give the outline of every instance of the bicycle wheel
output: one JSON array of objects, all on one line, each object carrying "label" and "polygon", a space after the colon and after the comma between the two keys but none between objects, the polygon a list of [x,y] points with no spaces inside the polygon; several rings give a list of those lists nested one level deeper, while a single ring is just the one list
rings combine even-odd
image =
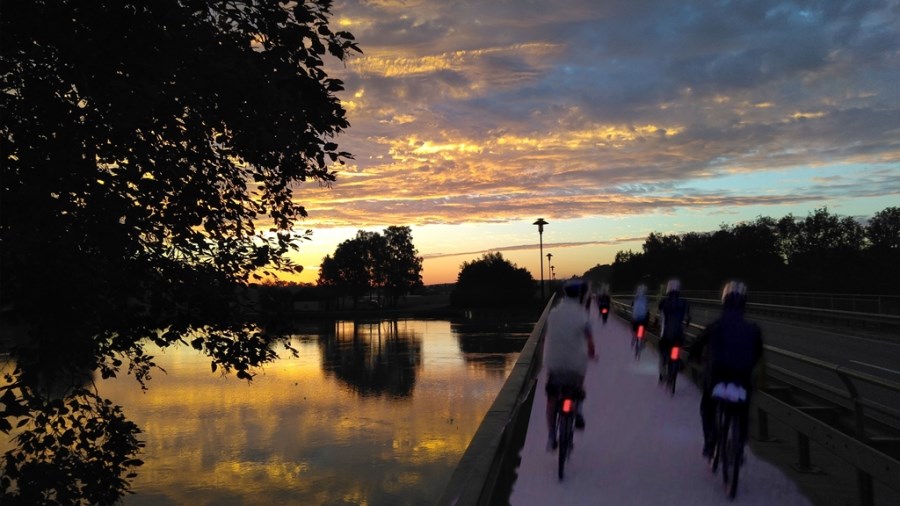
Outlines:
[{"label": "bicycle wheel", "polygon": [[723,417],[723,422],[720,429],[722,431],[719,436],[722,446],[722,459],[721,459],[723,483],[728,485],[730,481],[729,475],[732,469],[731,468],[734,459],[733,434],[731,419],[731,415],[726,411]]},{"label": "bicycle wheel", "polygon": [[573,420],[571,415],[565,415],[560,412],[558,419],[558,425],[559,429],[558,436],[559,445],[558,454],[559,459],[558,468],[558,478],[561,482],[564,477],[564,473],[565,463],[569,456],[572,444]]},{"label": "bicycle wheel", "polygon": [[678,375],[678,362],[672,359],[669,364],[669,381],[668,385],[670,389],[670,395],[674,396],[677,377]]},{"label": "bicycle wheel", "polygon": [[732,416],[729,430],[730,438],[729,446],[732,459],[730,463],[732,467],[732,474],[727,492],[728,498],[732,500],[735,498],[738,484],[739,472],[741,466],[743,455],[743,447],[740,434],[739,420],[739,416]]},{"label": "bicycle wheel", "polygon": [[722,451],[724,447],[724,444],[721,436],[723,432],[723,415],[721,407],[717,405],[716,410],[716,418],[717,436],[715,442],[715,444],[711,458],[711,472],[716,473],[722,457]]}]

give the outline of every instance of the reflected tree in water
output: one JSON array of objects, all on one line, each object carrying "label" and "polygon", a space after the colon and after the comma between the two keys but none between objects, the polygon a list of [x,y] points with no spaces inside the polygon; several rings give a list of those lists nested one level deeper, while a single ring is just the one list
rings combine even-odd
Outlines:
[{"label": "reflected tree in water", "polygon": [[452,328],[457,337],[460,349],[466,362],[498,375],[503,375],[508,365],[516,360],[529,336],[534,323],[503,320],[486,319],[488,320],[472,320],[453,323]]},{"label": "reflected tree in water", "polygon": [[159,1],[155,2],[46,0],[2,1],[0,21],[0,105],[5,113],[0,129],[2,184],[0,192],[1,343],[16,364],[0,386],[0,430],[15,435],[18,446],[0,460],[2,502],[108,504],[129,490],[128,478],[139,465],[137,430],[119,410],[85,387],[54,396],[30,382],[25,371],[54,371],[61,364],[108,378],[126,371],[144,385],[157,365],[143,348],[149,341],[163,348],[182,342],[209,356],[212,372],[233,371],[239,379],[252,379],[254,367],[275,359],[274,339],[253,324],[251,280],[301,270],[285,254],[298,249],[310,232],[297,232],[297,222],[308,214],[291,190],[305,180],[327,185],[336,178],[333,167],[350,158],[333,140],[350,125],[336,93],[344,86],[323,71],[327,56],[340,60],[359,50],[350,33],[330,29],[331,0],[232,2]]},{"label": "reflected tree in water", "polygon": [[323,361],[323,369],[326,374],[331,374],[350,386],[352,390],[363,395],[386,395],[392,397],[407,397],[411,395],[415,386],[417,370],[421,367],[422,353],[421,337],[414,332],[400,332],[397,320],[373,323],[339,322],[333,335],[321,342]]}]

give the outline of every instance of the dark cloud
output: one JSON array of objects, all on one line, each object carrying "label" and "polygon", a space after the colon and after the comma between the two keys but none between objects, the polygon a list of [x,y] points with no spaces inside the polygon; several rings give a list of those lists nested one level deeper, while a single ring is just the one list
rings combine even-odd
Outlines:
[{"label": "dark cloud", "polygon": [[396,215],[420,223],[506,220],[529,215],[535,207],[566,217],[657,212],[687,205],[712,208],[725,202],[713,192],[686,188],[692,180],[714,181],[736,172],[783,170],[790,167],[835,165],[870,166],[880,175],[874,179],[798,183],[797,190],[783,196],[744,194],[738,189],[723,189],[728,205],[771,205],[845,196],[896,195],[900,144],[900,6],[899,1],[695,1],[681,2],[641,0],[544,2],[540,1],[399,1],[340,2],[334,11],[352,21],[349,26],[366,53],[337,73],[346,81],[352,127],[340,142],[358,157],[352,177],[338,180],[330,194],[346,204],[328,209],[336,222]]}]

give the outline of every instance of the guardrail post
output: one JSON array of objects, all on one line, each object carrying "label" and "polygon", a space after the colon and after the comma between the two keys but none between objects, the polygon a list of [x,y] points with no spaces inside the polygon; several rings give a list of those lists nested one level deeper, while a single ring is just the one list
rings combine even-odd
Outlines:
[{"label": "guardrail post", "polygon": [[818,469],[811,465],[809,440],[808,436],[800,432],[797,433],[798,451],[798,456],[799,462],[791,466],[796,470],[803,473],[817,473],[822,472]]},{"label": "guardrail post", "polygon": [[857,474],[860,506],[872,506],[874,502],[873,483],[871,475],[860,469],[857,469]]},{"label": "guardrail post", "polygon": [[761,408],[757,408],[758,430],[758,440],[762,442],[773,442],[777,440],[769,435],[768,417],[768,413]]},{"label": "guardrail post", "polygon": [[857,390],[849,377],[848,377],[840,371],[841,366],[837,366],[834,371],[839,377],[845,385],[851,397],[854,407],[855,436],[858,440],[863,441],[867,440],[864,430],[864,417],[863,406],[860,400]]}]

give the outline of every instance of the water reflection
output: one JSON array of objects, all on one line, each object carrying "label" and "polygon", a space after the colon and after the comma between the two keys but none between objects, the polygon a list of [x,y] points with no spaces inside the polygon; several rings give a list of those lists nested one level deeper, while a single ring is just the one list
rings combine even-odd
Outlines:
[{"label": "water reflection", "polygon": [[335,333],[320,340],[323,357],[322,368],[328,374],[332,374],[350,386],[352,390],[363,395],[387,395],[395,397],[407,397],[411,395],[415,384],[416,372],[421,366],[422,343],[420,334],[414,329],[395,321],[360,322],[344,321],[335,323]]},{"label": "water reflection", "polygon": [[125,416],[141,428],[145,447],[140,457],[144,462],[131,485],[136,494],[122,497],[123,504],[433,504],[441,494],[455,466],[507,376],[531,327],[428,320],[396,321],[307,323],[291,332],[291,345],[299,351],[299,357],[286,356],[262,369],[251,383],[210,371],[209,359],[188,346],[157,349],[149,345],[147,350],[168,373],[155,375],[144,393],[133,377],[125,376],[96,382],[101,396],[123,407]]},{"label": "water reflection", "polygon": [[465,320],[453,323],[453,330],[457,337],[464,358],[470,367],[479,368],[490,374],[505,375],[507,370],[511,367],[528,338],[534,323],[518,323],[506,321],[488,320]]}]

